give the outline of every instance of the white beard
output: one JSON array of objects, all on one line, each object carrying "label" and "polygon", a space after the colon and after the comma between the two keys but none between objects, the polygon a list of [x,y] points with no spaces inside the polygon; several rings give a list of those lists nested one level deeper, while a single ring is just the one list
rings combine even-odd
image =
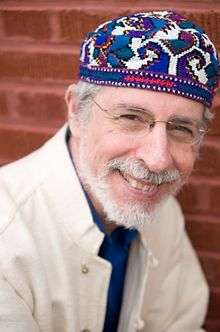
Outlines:
[{"label": "white beard", "polygon": [[[80,148],[78,171],[80,178],[84,187],[89,189],[93,194],[97,200],[101,205],[107,221],[112,222],[120,226],[124,226],[126,228],[135,228],[139,230],[145,225],[148,224],[157,219],[157,215],[161,202],[156,204],[155,204],[153,208],[146,202],[126,202],[126,204],[120,204],[112,198],[112,191],[111,187],[107,182],[107,177],[110,171],[106,164],[106,169],[100,174],[97,176],[93,174],[89,166],[88,158],[89,154],[87,147],[85,134],[81,139]],[[168,198],[170,193],[169,193],[163,197],[163,201]]]},{"label": "white beard", "polygon": [[121,206],[115,201],[111,197],[110,186],[108,185],[105,177],[103,176],[94,177],[91,173],[89,175],[89,169],[86,170],[85,163],[83,169],[80,173],[82,177],[85,184],[89,186],[96,198],[102,206],[105,215],[108,222],[113,222],[119,226],[123,226],[127,228],[132,228],[141,229],[145,223],[150,223],[154,220],[155,216],[155,211],[147,211],[146,204],[142,204],[137,202],[127,202],[125,206]]}]

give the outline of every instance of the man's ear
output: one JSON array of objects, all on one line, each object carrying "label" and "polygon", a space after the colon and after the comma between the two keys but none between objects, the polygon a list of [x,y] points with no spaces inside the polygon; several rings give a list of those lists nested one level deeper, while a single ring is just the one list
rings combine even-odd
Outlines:
[{"label": "man's ear", "polygon": [[68,120],[69,126],[72,136],[79,137],[80,135],[80,126],[79,117],[78,98],[75,93],[74,90],[74,88],[75,84],[73,84],[68,87],[68,88],[65,95],[65,100],[67,105],[68,113]]}]

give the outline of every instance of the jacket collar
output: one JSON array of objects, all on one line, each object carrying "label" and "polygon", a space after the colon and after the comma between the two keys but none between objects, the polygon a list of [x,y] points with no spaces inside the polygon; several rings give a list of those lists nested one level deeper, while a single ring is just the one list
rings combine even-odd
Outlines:
[{"label": "jacket collar", "polygon": [[43,160],[43,167],[45,168],[46,176],[44,180],[44,188],[46,191],[48,203],[56,221],[60,223],[64,228],[66,234],[69,241],[70,245],[74,242],[85,250],[95,254],[97,253],[102,242],[104,235],[93,222],[92,216],[83,190],[71,160],[66,142],[67,124],[58,131],[58,133],[45,144],[40,151],[44,156],[39,160]]}]

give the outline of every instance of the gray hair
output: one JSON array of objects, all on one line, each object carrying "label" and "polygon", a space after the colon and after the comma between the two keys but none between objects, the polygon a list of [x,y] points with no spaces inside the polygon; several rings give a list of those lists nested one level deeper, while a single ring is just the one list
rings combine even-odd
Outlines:
[{"label": "gray hair", "polygon": [[85,82],[80,80],[76,83],[78,84],[73,84],[69,86],[66,92],[66,96],[65,97],[67,102],[68,96],[76,95],[75,96],[77,97],[78,101],[77,107],[78,107],[79,112],[77,115],[79,120],[82,124],[86,124],[89,118],[91,106],[91,101],[101,89],[103,87],[102,86]]},{"label": "gray hair", "polygon": [[214,115],[211,111],[210,111],[208,107],[205,107],[203,115],[203,119],[207,124],[208,125],[211,121],[212,119],[213,121]]},{"label": "gray hair", "polygon": [[[78,84],[73,84],[69,86],[66,92],[66,100],[68,95],[71,95],[75,94],[78,98],[78,108],[80,112],[79,113],[79,120],[84,124],[88,121],[90,112],[91,105],[91,101],[97,94],[102,88],[102,87],[103,86],[85,82],[80,80],[76,83]],[[214,117],[214,114],[210,112],[209,108],[205,106],[203,116],[203,120],[206,125],[208,125]]]}]

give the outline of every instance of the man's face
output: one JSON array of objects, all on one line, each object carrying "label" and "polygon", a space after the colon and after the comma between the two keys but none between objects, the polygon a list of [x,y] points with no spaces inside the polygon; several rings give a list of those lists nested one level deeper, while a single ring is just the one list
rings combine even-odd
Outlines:
[{"label": "man's face", "polygon": [[[157,122],[148,134],[140,135],[132,134],[121,129],[116,120],[107,117],[103,111],[92,101],[90,120],[74,141],[74,131],[71,145],[74,160],[81,180],[100,215],[120,224],[130,227],[138,227],[147,220],[151,219],[158,204],[167,196],[176,192],[186,180],[192,170],[196,156],[197,147],[186,143],[177,142],[167,135],[166,124],[162,122]],[[148,113],[157,121],[167,121],[177,117],[191,120],[201,121],[202,117],[203,107],[200,103],[181,97],[165,93],[148,91],[136,89],[104,87],[94,98],[97,103],[110,114],[118,110],[125,109],[129,110],[138,109]]]}]

